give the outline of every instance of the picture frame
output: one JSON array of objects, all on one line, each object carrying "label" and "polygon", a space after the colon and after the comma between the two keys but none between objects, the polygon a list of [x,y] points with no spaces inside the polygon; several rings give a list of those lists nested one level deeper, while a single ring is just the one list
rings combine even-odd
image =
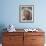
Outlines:
[{"label": "picture frame", "polygon": [[20,5],[19,8],[19,21],[23,23],[29,23],[34,22],[34,5]]}]

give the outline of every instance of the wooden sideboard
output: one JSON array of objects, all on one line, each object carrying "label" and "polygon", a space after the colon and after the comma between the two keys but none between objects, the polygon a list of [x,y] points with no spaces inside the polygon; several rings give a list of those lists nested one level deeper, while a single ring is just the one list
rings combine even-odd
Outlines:
[{"label": "wooden sideboard", "polygon": [[44,36],[46,36],[44,34],[46,33],[42,32],[3,32],[3,40],[2,45],[5,46],[44,46],[44,38],[45,40]]}]

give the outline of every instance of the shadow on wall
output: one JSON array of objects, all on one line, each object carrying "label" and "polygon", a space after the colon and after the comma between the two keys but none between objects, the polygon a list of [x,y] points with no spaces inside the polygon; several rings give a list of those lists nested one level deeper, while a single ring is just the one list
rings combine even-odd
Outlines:
[{"label": "shadow on wall", "polygon": [[3,34],[1,33],[6,32],[6,28],[5,30],[3,29],[7,27],[3,24],[0,24],[0,43],[2,43],[2,38]]}]

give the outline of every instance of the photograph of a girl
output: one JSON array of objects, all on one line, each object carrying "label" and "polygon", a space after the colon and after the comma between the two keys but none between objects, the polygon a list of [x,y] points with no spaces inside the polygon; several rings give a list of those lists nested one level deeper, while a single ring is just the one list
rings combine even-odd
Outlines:
[{"label": "photograph of a girl", "polygon": [[24,5],[19,8],[21,8],[20,11],[20,21],[23,22],[31,22],[33,20],[33,16],[32,12],[33,10],[32,6],[26,6],[28,5],[24,6]]},{"label": "photograph of a girl", "polygon": [[32,20],[32,13],[28,10],[24,10],[23,12],[23,16],[24,16],[23,20]]}]

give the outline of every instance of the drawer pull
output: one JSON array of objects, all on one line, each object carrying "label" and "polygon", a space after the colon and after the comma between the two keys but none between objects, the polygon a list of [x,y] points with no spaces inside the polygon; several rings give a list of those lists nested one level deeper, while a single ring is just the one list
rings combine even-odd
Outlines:
[{"label": "drawer pull", "polygon": [[9,40],[13,40],[13,38],[9,38]]},{"label": "drawer pull", "polygon": [[8,39],[13,40],[11,38]]},{"label": "drawer pull", "polygon": [[37,39],[33,39],[31,40],[35,40]]}]

